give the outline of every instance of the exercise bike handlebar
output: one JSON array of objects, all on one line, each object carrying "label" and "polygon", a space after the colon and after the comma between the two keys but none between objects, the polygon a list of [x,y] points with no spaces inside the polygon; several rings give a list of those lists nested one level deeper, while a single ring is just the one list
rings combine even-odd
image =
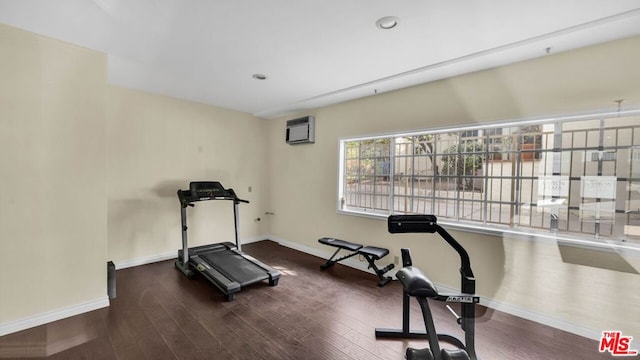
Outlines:
[{"label": "exercise bike handlebar", "polygon": [[475,278],[471,268],[469,255],[463,247],[443,228],[437,224],[437,217],[434,215],[390,215],[388,218],[388,229],[389,233],[433,233],[437,232],[460,256],[461,264],[460,272],[462,277],[461,282],[461,289],[462,293],[475,294]]}]

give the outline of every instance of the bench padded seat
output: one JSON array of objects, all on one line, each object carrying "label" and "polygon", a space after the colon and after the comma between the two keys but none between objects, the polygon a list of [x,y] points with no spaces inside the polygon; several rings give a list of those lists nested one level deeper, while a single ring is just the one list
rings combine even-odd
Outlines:
[{"label": "bench padded seat", "polygon": [[358,250],[359,253],[368,255],[372,256],[375,260],[379,260],[389,254],[389,249],[370,246],[366,246],[361,248]]},{"label": "bench padded seat", "polygon": [[360,250],[363,246],[364,245],[353,243],[346,241],[333,238],[322,238],[318,240],[318,241],[323,244],[348,250],[352,251],[356,251]]}]

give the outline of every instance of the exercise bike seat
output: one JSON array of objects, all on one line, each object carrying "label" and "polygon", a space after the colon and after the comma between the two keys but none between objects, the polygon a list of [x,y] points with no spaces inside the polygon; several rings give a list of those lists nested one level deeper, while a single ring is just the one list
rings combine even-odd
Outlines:
[{"label": "exercise bike seat", "polygon": [[438,296],[438,291],[436,287],[418,267],[408,266],[401,269],[396,273],[396,277],[402,284],[406,293],[411,296],[426,298],[432,298]]}]

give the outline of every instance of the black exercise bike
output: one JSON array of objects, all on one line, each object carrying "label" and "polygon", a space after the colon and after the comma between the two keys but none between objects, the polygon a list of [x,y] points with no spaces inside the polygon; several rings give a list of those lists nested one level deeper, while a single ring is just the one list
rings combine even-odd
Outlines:
[{"label": "black exercise bike", "polygon": [[[406,360],[478,360],[475,350],[475,307],[479,302],[479,297],[475,295],[475,279],[467,252],[447,231],[437,224],[437,216],[429,215],[391,215],[388,219],[388,232],[393,233],[438,233],[460,256],[461,291],[457,294],[441,294],[436,287],[420,269],[413,267],[410,253],[408,249],[402,249],[403,268],[396,273],[396,278],[403,284],[403,329],[376,329],[376,337],[399,338],[428,339],[429,347],[422,349],[406,348]],[[445,334],[437,334],[427,299],[431,299],[448,303],[459,303],[461,307],[461,317],[447,304],[447,308],[453,313],[465,334],[465,342],[453,336]],[[415,297],[421,308],[426,331],[410,331],[409,326],[409,297]],[[458,349],[440,349],[439,340],[455,345]]]}]

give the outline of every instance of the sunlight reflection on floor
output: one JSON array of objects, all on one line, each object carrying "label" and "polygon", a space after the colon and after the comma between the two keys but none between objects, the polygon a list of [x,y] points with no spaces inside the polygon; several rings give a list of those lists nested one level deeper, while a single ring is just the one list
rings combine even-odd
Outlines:
[{"label": "sunlight reflection on floor", "polygon": [[285,267],[281,266],[271,266],[274,268],[279,271],[282,275],[297,276],[297,272],[289,269]]}]

